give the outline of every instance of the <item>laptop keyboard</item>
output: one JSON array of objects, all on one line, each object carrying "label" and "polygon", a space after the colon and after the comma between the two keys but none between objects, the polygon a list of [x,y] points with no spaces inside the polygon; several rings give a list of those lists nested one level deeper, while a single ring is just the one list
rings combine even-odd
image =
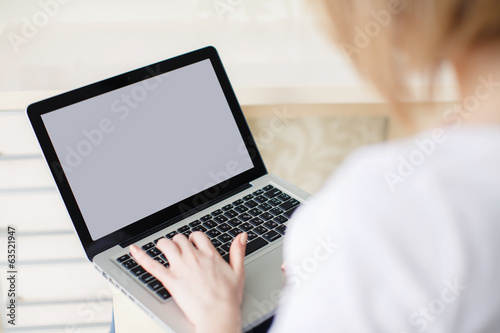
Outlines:
[{"label": "laptop keyboard", "polygon": [[[193,231],[202,231],[209,237],[213,245],[225,260],[229,262],[229,249],[232,241],[239,233],[248,232],[248,241],[246,247],[246,256],[279,239],[286,232],[286,223],[296,208],[300,205],[299,201],[271,185],[268,185],[262,188],[202,217],[198,220],[193,221],[164,236],[170,239],[182,232],[187,238]],[[164,300],[168,299],[170,295],[160,282],[135,262],[130,253],[119,257],[115,260],[131,274],[149,287],[159,299]],[[162,265],[169,267],[168,260],[156,246],[157,242],[164,237],[160,237],[142,246],[143,250]]]}]

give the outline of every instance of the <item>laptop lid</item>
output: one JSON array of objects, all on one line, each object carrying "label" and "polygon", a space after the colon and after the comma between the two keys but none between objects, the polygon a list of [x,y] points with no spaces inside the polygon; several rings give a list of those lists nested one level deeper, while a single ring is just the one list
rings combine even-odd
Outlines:
[{"label": "laptop lid", "polygon": [[267,173],[262,160],[225,71],[215,48],[207,47],[83,87],[33,104],[27,108],[27,113],[44,155],[89,260],[97,254],[118,244],[125,244],[139,235],[151,233],[174,223],[237,191],[251,181]]}]

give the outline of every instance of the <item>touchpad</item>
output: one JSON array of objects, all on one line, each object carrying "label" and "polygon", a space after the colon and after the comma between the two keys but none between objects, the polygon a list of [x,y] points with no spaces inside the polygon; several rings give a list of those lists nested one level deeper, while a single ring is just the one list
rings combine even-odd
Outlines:
[{"label": "touchpad", "polygon": [[242,311],[243,328],[247,328],[246,326],[252,324],[253,327],[271,316],[279,301],[280,292],[284,284],[283,274],[281,270],[282,260],[282,245],[246,265],[245,270],[246,275]]}]

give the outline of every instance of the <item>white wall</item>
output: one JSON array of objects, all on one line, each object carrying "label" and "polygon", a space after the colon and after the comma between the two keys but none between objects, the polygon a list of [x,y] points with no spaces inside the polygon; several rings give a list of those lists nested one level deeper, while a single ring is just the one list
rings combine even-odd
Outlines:
[{"label": "white wall", "polygon": [[[318,28],[311,19],[311,11],[303,0],[176,0],[114,1],[72,0],[65,4],[50,0],[28,1],[4,0],[0,5],[0,67],[2,74],[0,90],[25,90],[68,89],[207,45],[213,45],[218,48],[233,83],[236,87],[289,86],[321,86],[358,84],[356,79],[344,58],[335,49],[326,37],[318,32]],[[53,17],[46,16],[47,8],[53,9]],[[36,31],[29,27],[32,23]]]}]

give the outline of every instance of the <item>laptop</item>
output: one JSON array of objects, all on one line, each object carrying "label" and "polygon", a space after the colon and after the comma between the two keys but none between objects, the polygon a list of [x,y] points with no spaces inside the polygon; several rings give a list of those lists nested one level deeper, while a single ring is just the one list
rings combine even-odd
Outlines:
[{"label": "laptop", "polygon": [[249,236],[245,261],[246,279],[242,309],[243,331],[251,329],[274,314],[283,282],[281,269],[283,236],[292,213],[309,196],[306,192],[275,176],[268,174],[217,52],[212,46],[201,49],[119,75],[30,105],[27,109],[27,114],[53,177],[87,256],[99,272],[139,307],[169,332],[191,332],[193,328],[163,285],[135,262],[128,251],[128,246],[134,242],[159,262],[169,268],[168,259],[156,247],[157,240],[181,233],[187,236],[194,231],[203,231],[227,262],[230,243],[238,233],[247,232]]}]

